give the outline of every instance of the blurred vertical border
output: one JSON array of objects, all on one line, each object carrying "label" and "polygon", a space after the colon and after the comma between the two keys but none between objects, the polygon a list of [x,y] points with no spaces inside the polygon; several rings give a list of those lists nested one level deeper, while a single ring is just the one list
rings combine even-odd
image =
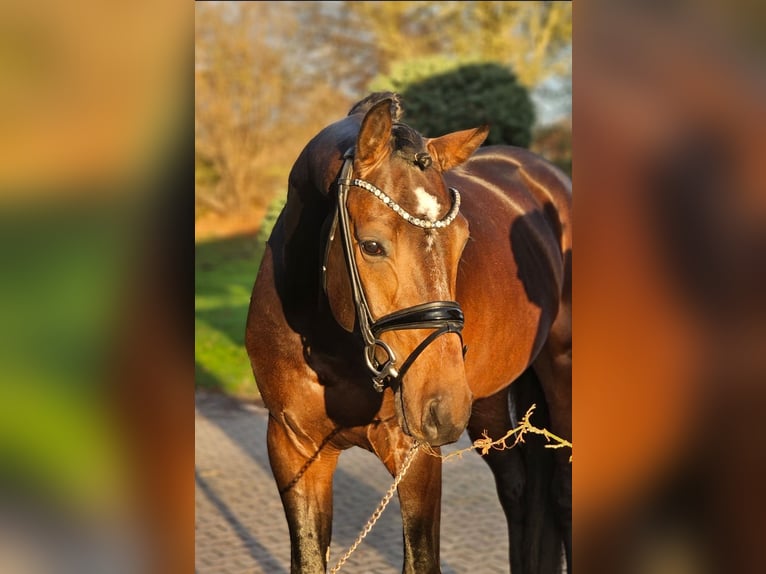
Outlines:
[{"label": "blurred vertical border", "polygon": [[105,4],[91,0],[67,2],[3,3],[0,13],[0,227],[0,571],[13,574],[31,572],[192,572],[194,547],[193,470],[194,457],[193,346],[193,184],[194,3],[185,2]]},{"label": "blurred vertical border", "polygon": [[574,311],[574,555],[577,572],[763,572],[762,542],[766,526],[766,451],[761,444],[766,432],[766,169],[766,109],[764,3],[732,2],[590,2],[574,5],[573,180],[575,218]]},{"label": "blurred vertical border", "polygon": [[[0,433],[0,572],[191,572],[193,567],[193,180],[193,3],[183,2],[105,4],[87,0],[3,4],[0,10]],[[575,566],[578,572],[754,572],[763,570],[762,535],[766,530],[766,450],[762,445],[766,408],[766,207],[763,3],[611,3],[578,1],[574,11],[573,180],[577,250],[575,268],[574,476]]]}]

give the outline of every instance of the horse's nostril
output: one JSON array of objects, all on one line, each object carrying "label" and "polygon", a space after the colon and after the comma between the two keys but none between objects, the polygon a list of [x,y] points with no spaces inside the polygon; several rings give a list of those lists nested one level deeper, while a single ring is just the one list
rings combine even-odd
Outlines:
[{"label": "horse's nostril", "polygon": [[444,403],[441,399],[437,398],[430,401],[425,407],[423,415],[423,422],[421,430],[423,439],[433,446],[439,446],[457,441],[464,427],[456,423],[453,419],[448,408],[448,404]]},{"label": "horse's nostril", "polygon": [[432,426],[436,429],[438,429],[440,421],[439,414],[440,399],[436,399],[430,402],[429,413],[430,418],[429,422],[429,426]]},{"label": "horse's nostril", "polygon": [[442,430],[442,420],[443,416],[440,413],[441,402],[440,399],[434,399],[429,402],[424,413],[423,427],[423,431],[427,440],[432,441],[436,440],[439,436]]}]

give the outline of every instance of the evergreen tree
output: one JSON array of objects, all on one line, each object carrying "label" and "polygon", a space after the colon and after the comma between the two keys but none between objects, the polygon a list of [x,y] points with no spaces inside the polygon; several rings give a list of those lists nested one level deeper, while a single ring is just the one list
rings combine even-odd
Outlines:
[{"label": "evergreen tree", "polygon": [[441,58],[430,58],[410,61],[396,65],[389,76],[376,78],[371,85],[373,91],[388,90],[398,92],[404,100],[404,121],[428,137],[435,137],[450,132],[490,124],[490,132],[484,145],[505,144],[528,148],[532,139],[532,130],[535,120],[534,107],[528,91],[508,68],[494,62],[476,62],[462,63]]}]

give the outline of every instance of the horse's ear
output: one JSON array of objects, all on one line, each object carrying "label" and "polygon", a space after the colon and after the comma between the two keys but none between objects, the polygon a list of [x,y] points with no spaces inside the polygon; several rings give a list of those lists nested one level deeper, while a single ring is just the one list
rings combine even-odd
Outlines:
[{"label": "horse's ear", "polygon": [[477,128],[454,132],[437,138],[432,138],[427,140],[426,144],[430,154],[436,161],[444,172],[466,161],[484,141],[488,135],[489,129],[489,125],[484,125]]},{"label": "horse's ear", "polygon": [[374,105],[367,113],[362,122],[356,144],[355,157],[362,167],[371,167],[384,155],[388,152],[392,126],[391,106],[393,101],[387,97]]}]

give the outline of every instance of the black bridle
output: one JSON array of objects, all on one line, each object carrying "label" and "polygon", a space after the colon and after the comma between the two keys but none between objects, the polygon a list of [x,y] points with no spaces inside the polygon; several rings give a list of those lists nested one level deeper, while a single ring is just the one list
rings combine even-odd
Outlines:
[{"label": "black bridle", "polygon": [[[352,149],[344,155],[344,162],[338,183],[337,210],[328,241],[327,252],[333,235],[335,226],[339,223],[359,328],[365,343],[365,361],[372,374],[373,386],[378,393],[394,383],[399,384],[408,370],[420,354],[438,337],[447,333],[456,333],[462,341],[462,331],[464,324],[464,316],[460,305],[455,301],[435,301],[417,305],[393,312],[375,320],[367,303],[356,262],[347,206],[348,194],[351,186],[360,187],[372,193],[411,224],[425,228],[442,228],[450,224],[456,216],[461,201],[458,191],[450,188],[453,195],[453,205],[446,217],[437,222],[412,217],[380,190],[368,182],[350,178],[353,164]],[[393,351],[380,337],[383,332],[406,329],[435,329],[410,354],[397,369],[397,359]],[[377,356],[379,348],[387,357],[382,361],[378,360]]]}]

